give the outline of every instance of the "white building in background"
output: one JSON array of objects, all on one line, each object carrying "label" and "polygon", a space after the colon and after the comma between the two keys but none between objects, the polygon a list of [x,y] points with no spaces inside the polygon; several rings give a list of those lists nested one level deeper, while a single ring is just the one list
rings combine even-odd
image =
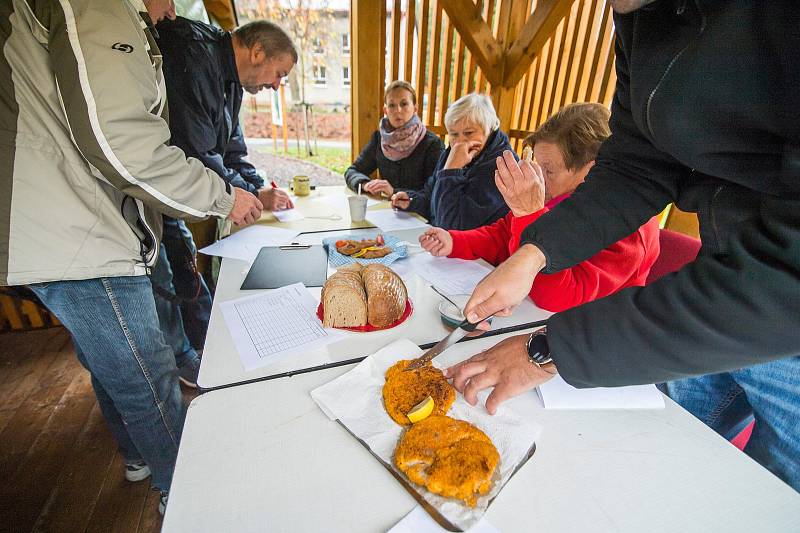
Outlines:
[{"label": "white building in background", "polygon": [[[334,10],[330,15],[331,27],[325,40],[317,38],[311,44],[306,54],[306,83],[305,98],[306,102],[321,107],[342,109],[350,106],[351,96],[351,43],[349,11],[345,10]],[[293,74],[290,78],[290,83],[299,80],[299,76]]]}]

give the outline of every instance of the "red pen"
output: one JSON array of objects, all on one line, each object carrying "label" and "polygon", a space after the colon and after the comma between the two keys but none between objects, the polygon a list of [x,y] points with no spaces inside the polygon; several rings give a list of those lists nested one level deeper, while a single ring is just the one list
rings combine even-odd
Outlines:
[{"label": "red pen", "polygon": [[278,186],[274,180],[273,179],[270,183],[272,188],[277,190]]}]

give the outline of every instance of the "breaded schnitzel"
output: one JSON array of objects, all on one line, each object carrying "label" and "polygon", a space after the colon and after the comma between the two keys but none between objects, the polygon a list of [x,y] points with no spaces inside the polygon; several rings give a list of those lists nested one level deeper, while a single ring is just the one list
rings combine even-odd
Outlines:
[{"label": "breaded schnitzel", "polygon": [[409,428],[401,438],[395,451],[395,465],[414,483],[424,486],[431,492],[464,501],[469,506],[474,507],[479,496],[487,493],[491,486],[491,479],[500,459],[498,452],[487,435],[471,424],[445,416],[432,415]]},{"label": "breaded schnitzel", "polygon": [[430,395],[434,401],[433,415],[445,415],[455,400],[455,392],[453,388],[447,381],[441,371],[429,364],[414,371],[404,372],[405,368],[410,364],[412,360],[401,360],[387,370],[385,383],[382,392],[385,408],[390,417],[400,425],[407,425],[411,423],[406,415],[411,409]]}]

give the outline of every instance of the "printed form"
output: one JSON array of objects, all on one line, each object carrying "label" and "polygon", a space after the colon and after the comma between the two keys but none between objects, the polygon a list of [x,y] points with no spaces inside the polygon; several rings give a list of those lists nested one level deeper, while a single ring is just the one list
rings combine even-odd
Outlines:
[{"label": "printed form", "polygon": [[339,339],[344,334],[336,330],[325,329],[316,314],[316,310],[318,303],[302,283],[298,283],[256,295],[221,303],[221,309],[245,370],[249,371],[274,362],[278,359],[291,354],[326,345]]}]

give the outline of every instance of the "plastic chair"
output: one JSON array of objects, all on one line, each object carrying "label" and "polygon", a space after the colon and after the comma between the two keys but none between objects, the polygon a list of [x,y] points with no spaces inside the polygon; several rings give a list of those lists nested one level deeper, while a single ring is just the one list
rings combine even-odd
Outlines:
[{"label": "plastic chair", "polygon": [[654,281],[665,275],[679,270],[685,265],[691,262],[696,258],[701,246],[701,240],[677,232],[665,229],[659,230],[659,238],[660,252],[658,257],[652,266],[646,280],[646,285]]}]

